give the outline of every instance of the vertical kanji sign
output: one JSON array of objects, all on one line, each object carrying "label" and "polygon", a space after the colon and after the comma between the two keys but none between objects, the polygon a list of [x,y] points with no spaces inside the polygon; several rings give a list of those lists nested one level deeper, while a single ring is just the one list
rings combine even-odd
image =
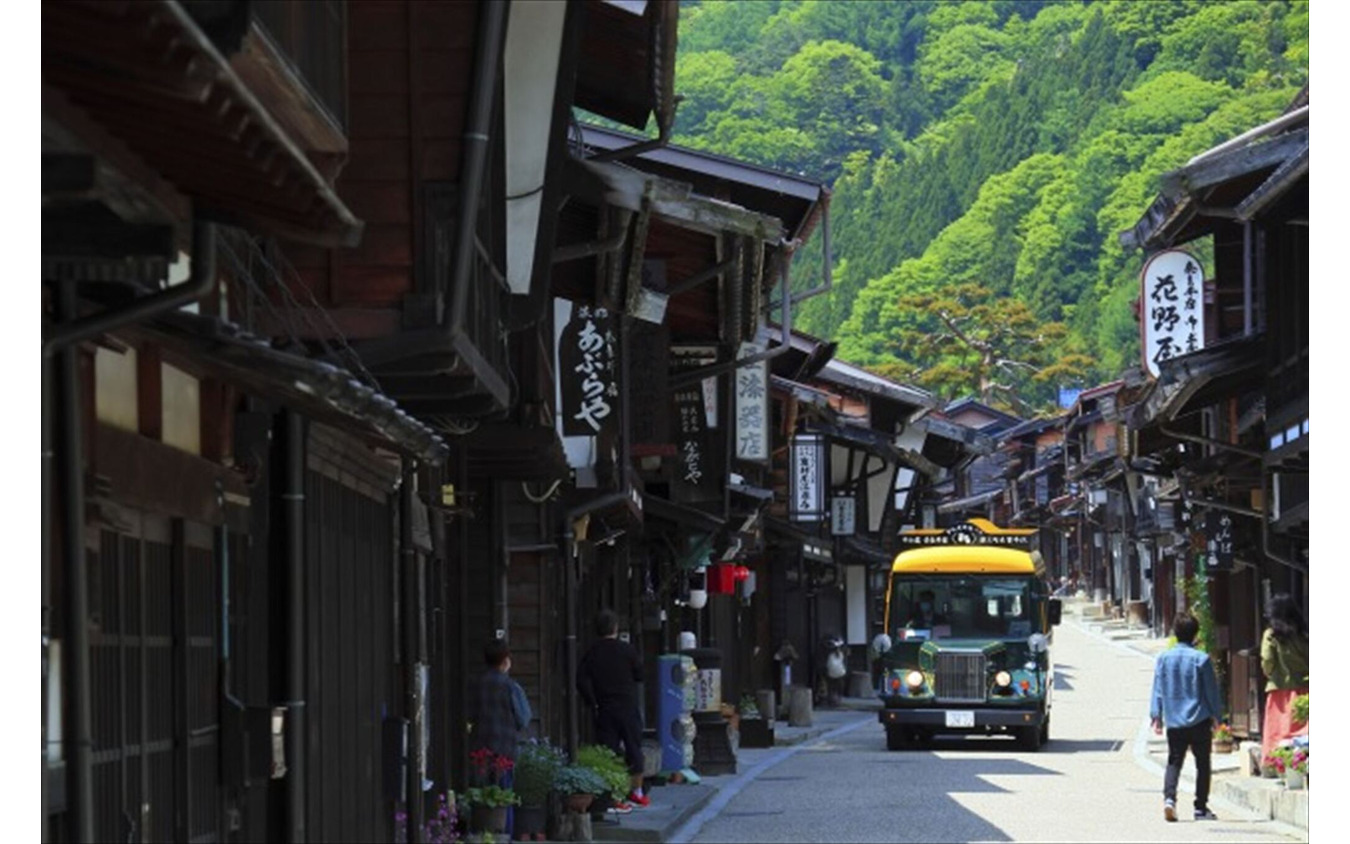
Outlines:
[{"label": "vertical kanji sign", "polygon": [[1142,340],[1141,344],[1145,367],[1153,377],[1157,378],[1163,361],[1204,348],[1204,274],[1199,260],[1183,250],[1167,250],[1151,257],[1143,268],[1140,313]]},{"label": "vertical kanji sign", "polygon": [[[767,462],[769,444],[768,411],[768,383],[767,362],[762,361],[734,369],[736,431],[736,458],[748,461]],[[764,348],[756,343],[742,342],[738,354],[738,359],[743,359],[762,352]]]},{"label": "vertical kanji sign", "polygon": [[789,495],[789,520],[796,522],[822,522],[827,515],[824,498],[827,473],[825,456],[826,448],[823,436],[816,434],[800,434],[792,437],[790,451]]},{"label": "vertical kanji sign", "polygon": [[616,368],[617,342],[613,317],[607,308],[584,305],[575,306],[571,321],[563,328],[559,341],[559,375],[562,403],[561,416],[564,435],[595,435],[610,424],[617,413],[618,385]]}]

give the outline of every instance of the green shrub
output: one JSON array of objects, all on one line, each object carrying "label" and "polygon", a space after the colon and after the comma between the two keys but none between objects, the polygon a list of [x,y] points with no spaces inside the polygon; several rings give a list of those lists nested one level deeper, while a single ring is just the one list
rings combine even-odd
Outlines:
[{"label": "green shrub", "polygon": [[556,776],[565,763],[565,755],[563,751],[545,741],[532,740],[520,743],[514,770],[514,786],[524,806],[542,806],[546,804],[549,791],[553,788]]},{"label": "green shrub", "polygon": [[1298,725],[1303,725],[1308,723],[1309,715],[1309,698],[1308,694],[1304,694],[1295,697],[1292,704],[1292,712],[1293,722]]},{"label": "green shrub", "polygon": [[630,784],[629,772],[624,761],[609,748],[602,745],[587,745],[580,748],[577,753],[577,764],[593,771],[603,779],[608,787],[608,792],[615,801],[622,801],[627,794]]},{"label": "green shrub", "polygon": [[609,784],[601,777],[591,769],[578,764],[562,766],[557,772],[553,781],[553,788],[563,795],[578,794],[591,794],[599,796],[608,792]]}]

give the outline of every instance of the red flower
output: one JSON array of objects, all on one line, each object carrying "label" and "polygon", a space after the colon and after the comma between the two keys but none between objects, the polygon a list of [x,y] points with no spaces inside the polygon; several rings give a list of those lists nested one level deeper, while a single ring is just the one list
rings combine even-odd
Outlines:
[{"label": "red flower", "polygon": [[495,758],[494,767],[499,775],[507,773],[513,769],[514,765],[513,761],[509,758],[504,756],[499,756]]}]

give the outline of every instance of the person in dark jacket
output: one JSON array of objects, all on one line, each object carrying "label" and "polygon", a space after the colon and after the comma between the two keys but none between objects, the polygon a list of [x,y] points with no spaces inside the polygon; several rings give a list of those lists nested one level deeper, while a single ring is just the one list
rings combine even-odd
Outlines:
[{"label": "person in dark jacket", "polygon": [[[470,702],[470,754],[486,749],[496,756],[514,762],[517,754],[519,734],[528,726],[532,716],[527,697],[520,685],[510,678],[511,658],[509,647],[503,640],[491,640],[484,648],[484,662],[487,669],[479,679]],[[497,776],[497,783],[504,788],[513,788],[513,771],[507,771]],[[506,831],[509,837],[513,828],[513,810],[508,808]]]},{"label": "person in dark jacket", "polygon": [[641,745],[642,727],[637,688],[643,677],[641,659],[635,647],[618,639],[618,617],[611,609],[600,611],[596,621],[596,633],[600,638],[591,645],[578,667],[577,686],[582,698],[594,714],[597,740],[624,758],[628,765],[632,788],[628,801],[645,808],[651,801],[643,792],[644,760]]}]

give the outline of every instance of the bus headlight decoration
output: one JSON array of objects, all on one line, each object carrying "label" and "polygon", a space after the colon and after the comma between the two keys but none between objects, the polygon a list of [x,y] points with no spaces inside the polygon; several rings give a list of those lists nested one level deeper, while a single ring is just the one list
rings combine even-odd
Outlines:
[{"label": "bus headlight decoration", "polygon": [[994,678],[995,685],[1000,688],[1006,688],[1010,686],[1012,682],[1012,679],[1010,673],[1006,671],[998,671]]},{"label": "bus headlight decoration", "polygon": [[912,693],[922,688],[924,684],[924,675],[919,671],[915,670],[909,672],[906,677],[906,683]]}]

